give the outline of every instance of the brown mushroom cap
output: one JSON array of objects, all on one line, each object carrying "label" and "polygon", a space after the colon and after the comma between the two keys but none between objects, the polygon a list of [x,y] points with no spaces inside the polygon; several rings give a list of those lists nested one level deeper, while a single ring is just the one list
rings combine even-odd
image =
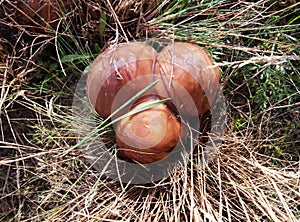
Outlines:
[{"label": "brown mushroom cap", "polygon": [[[190,115],[200,115],[206,112],[210,109],[210,106],[214,101],[220,86],[219,84],[221,77],[219,69],[218,67],[212,68],[213,64],[211,57],[207,54],[205,50],[193,44],[187,43],[176,42],[165,47],[158,55],[155,72],[160,74],[161,78],[165,84],[160,88],[156,90],[162,92],[166,90],[177,107],[183,107],[186,112]],[[173,81],[183,86],[192,98],[194,102],[193,106],[186,102],[186,92],[181,91],[171,85]],[[196,105],[197,110],[194,110],[194,105]]]},{"label": "brown mushroom cap", "polygon": [[[87,95],[91,104],[102,118],[106,118],[111,114],[113,101],[118,92],[125,84],[138,77],[149,75],[154,71],[152,70],[153,64],[153,59],[155,56],[156,51],[152,47],[142,43],[128,43],[124,44],[120,44],[106,50],[95,59],[89,71],[87,83]],[[139,87],[130,84],[126,90],[132,94],[132,92],[138,92]],[[150,84],[152,82],[145,82],[143,88]],[[114,104],[117,106],[121,106],[123,104]],[[126,98],[126,94],[122,96]],[[127,98],[130,99],[129,95]]]},{"label": "brown mushroom cap", "polygon": [[[180,122],[168,108],[165,104],[160,104],[153,107],[123,119],[117,123],[116,132],[116,139],[121,155],[140,163],[151,163],[165,158],[173,149],[179,141],[181,132],[181,126]],[[159,99],[150,99],[136,106],[131,110],[135,110],[148,105],[158,100]]]},{"label": "brown mushroom cap", "polygon": [[56,29],[64,10],[70,7],[71,1],[67,0],[63,0],[59,1],[55,0],[24,0],[26,1],[21,1],[17,8],[21,11],[18,13],[19,17],[18,19],[21,24],[29,26],[35,31],[37,31],[37,26],[41,25],[40,29],[49,25],[54,29]]}]

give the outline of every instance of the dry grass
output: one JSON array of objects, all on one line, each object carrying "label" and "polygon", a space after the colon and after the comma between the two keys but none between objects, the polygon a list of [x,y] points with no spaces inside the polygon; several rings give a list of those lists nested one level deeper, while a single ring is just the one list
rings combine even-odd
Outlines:
[{"label": "dry grass", "polygon": [[[15,26],[14,11],[11,7],[14,1],[0,2],[0,115],[0,221],[300,221],[300,178],[299,85],[300,81],[299,64],[299,20],[296,15],[299,10],[299,5],[263,0],[255,2],[249,1],[204,1],[200,2],[174,1],[147,1],[106,1],[100,2],[83,1],[71,10],[58,32],[37,33],[22,26]],[[78,60],[66,59],[65,55],[89,55],[112,43],[150,36],[188,41],[207,47],[222,69],[224,90],[227,101],[227,118],[225,135],[213,161],[206,167],[200,167],[200,150],[206,147],[199,143],[192,157],[180,164],[165,178],[153,184],[140,185],[124,184],[107,178],[93,168],[80,151],[75,148],[81,119],[74,121],[71,107],[77,81],[93,56]],[[4,9],[7,14],[1,15]],[[87,41],[93,35],[93,40]]]}]

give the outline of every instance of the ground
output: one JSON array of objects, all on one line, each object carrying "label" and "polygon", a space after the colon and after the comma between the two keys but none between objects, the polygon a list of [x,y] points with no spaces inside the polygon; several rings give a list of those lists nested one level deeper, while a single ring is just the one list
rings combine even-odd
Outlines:
[{"label": "ground", "polygon": [[[214,1],[161,0],[99,1],[53,1],[49,9],[53,16],[37,14],[33,6],[13,1],[0,1],[0,188],[0,221],[299,221],[300,217],[300,120],[300,109],[299,16],[300,4],[295,1],[275,1],[271,0],[251,1],[218,0]],[[179,41],[190,42],[206,49],[220,68],[222,76],[221,82],[226,104],[226,128],[221,142],[206,168],[201,165],[201,154],[206,145],[196,140],[194,152],[178,165],[164,178],[154,183],[138,185],[112,179],[96,169],[84,156],[81,148],[85,137],[81,137],[83,118],[74,118],[74,96],[80,89],[78,85],[95,57],[110,45],[140,39],[158,41]],[[101,139],[109,140],[111,128],[107,127]]]}]

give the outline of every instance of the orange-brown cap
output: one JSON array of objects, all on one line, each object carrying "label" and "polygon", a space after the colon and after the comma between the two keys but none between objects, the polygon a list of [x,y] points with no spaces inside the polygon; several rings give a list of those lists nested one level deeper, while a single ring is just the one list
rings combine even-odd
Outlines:
[{"label": "orange-brown cap", "polygon": [[[116,139],[120,153],[127,158],[142,163],[151,163],[165,158],[173,149],[177,144],[180,138],[181,130],[181,126],[180,122],[168,108],[165,104],[160,104],[150,108],[121,120],[117,123],[116,132]],[[132,110],[136,110],[144,106],[150,105],[159,99],[149,99],[135,106]]]},{"label": "orange-brown cap", "polygon": [[[154,59],[156,52],[152,47],[142,43],[127,43],[125,44],[120,44],[106,50],[97,57],[92,64],[88,74],[87,87],[87,95],[91,104],[100,116],[104,118],[108,117],[112,111],[112,105],[115,97],[121,88],[130,81],[140,76],[149,75],[153,72],[152,68]],[[139,87],[135,87],[135,85],[129,85],[126,89],[124,97],[126,97],[126,90],[131,96],[133,92],[138,92]],[[150,82],[144,84],[144,88],[152,82]],[[121,106],[123,104],[114,104],[117,106]],[[127,99],[131,99],[129,95]]]},{"label": "orange-brown cap", "polygon": [[[179,42],[175,42],[165,47],[159,54],[157,60],[155,72],[158,73],[165,84],[161,85],[158,91],[168,93],[177,107],[181,107],[190,115],[200,115],[206,112],[210,109],[210,106],[214,101],[220,86],[221,75],[218,67],[213,67],[213,62],[211,58],[204,49],[193,44]],[[187,103],[186,96],[186,92],[192,97],[194,104]],[[186,91],[183,91],[174,86],[173,81],[183,86]],[[195,104],[196,106],[197,110],[194,110]]]}]

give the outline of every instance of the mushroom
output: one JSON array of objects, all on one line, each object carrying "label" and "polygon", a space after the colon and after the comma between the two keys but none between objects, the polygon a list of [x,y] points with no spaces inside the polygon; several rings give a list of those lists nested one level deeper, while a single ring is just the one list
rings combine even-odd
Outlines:
[{"label": "mushroom", "polygon": [[[168,155],[178,143],[180,137],[181,127],[180,122],[165,104],[160,104],[123,119],[117,124],[116,131],[116,139],[121,155],[129,159],[142,163],[150,163],[158,161],[168,156]],[[144,106],[150,105],[154,102],[159,100],[159,98],[152,98],[141,103],[133,108],[132,111],[136,110]]]},{"label": "mushroom", "polygon": [[127,100],[131,98],[130,96],[135,94],[148,85],[151,84],[151,80],[148,81],[141,84],[136,83],[136,84],[127,85],[126,90],[122,91],[124,100],[118,102],[114,101],[117,94],[123,86],[135,79],[152,73],[153,59],[156,53],[153,48],[143,43],[130,43],[126,44],[120,44],[106,50],[97,57],[93,62],[89,70],[87,82],[87,95],[91,105],[95,108],[96,112],[102,117],[105,118],[109,117],[113,110],[113,102],[115,103],[115,107],[119,107]]},{"label": "mushroom", "polygon": [[[194,116],[203,114],[208,111],[215,100],[220,86],[221,75],[218,67],[213,67],[213,62],[211,58],[204,49],[194,44],[181,42],[174,42],[165,47],[158,55],[157,59],[155,72],[160,74],[162,82],[166,83],[159,88],[158,91],[167,93],[173,99],[172,102],[176,104],[177,107],[181,107],[186,114]],[[173,82],[175,82],[182,86],[188,93],[192,97],[194,104],[189,103],[186,99],[186,93],[174,86]]]},{"label": "mushroom", "polygon": [[[220,78],[220,71],[216,68],[208,68],[213,65],[211,58],[200,47],[187,43],[172,43],[158,53],[150,46],[143,43],[130,43],[126,44],[120,44],[106,50],[95,59],[89,71],[87,83],[87,95],[90,103],[101,117],[108,118],[116,110],[140,91],[157,79],[161,80],[150,91],[146,93],[137,101],[133,101],[130,107],[124,110],[118,117],[129,111],[144,110],[119,120],[116,124],[115,130],[117,147],[120,155],[128,160],[141,163],[152,163],[166,158],[183,136],[183,129],[180,112],[190,116],[198,116],[209,110],[210,104],[214,101]],[[169,102],[162,104],[156,102],[163,98],[172,98]],[[160,105],[151,105],[155,103]]]},{"label": "mushroom", "polygon": [[18,14],[20,23],[24,25],[31,26],[30,28],[34,31],[40,30],[45,31],[45,29],[48,25],[55,29],[57,28],[59,20],[62,16],[64,10],[70,7],[71,3],[69,0],[63,0],[59,1],[55,0],[27,0],[19,2],[22,4],[18,5],[19,12]]}]

